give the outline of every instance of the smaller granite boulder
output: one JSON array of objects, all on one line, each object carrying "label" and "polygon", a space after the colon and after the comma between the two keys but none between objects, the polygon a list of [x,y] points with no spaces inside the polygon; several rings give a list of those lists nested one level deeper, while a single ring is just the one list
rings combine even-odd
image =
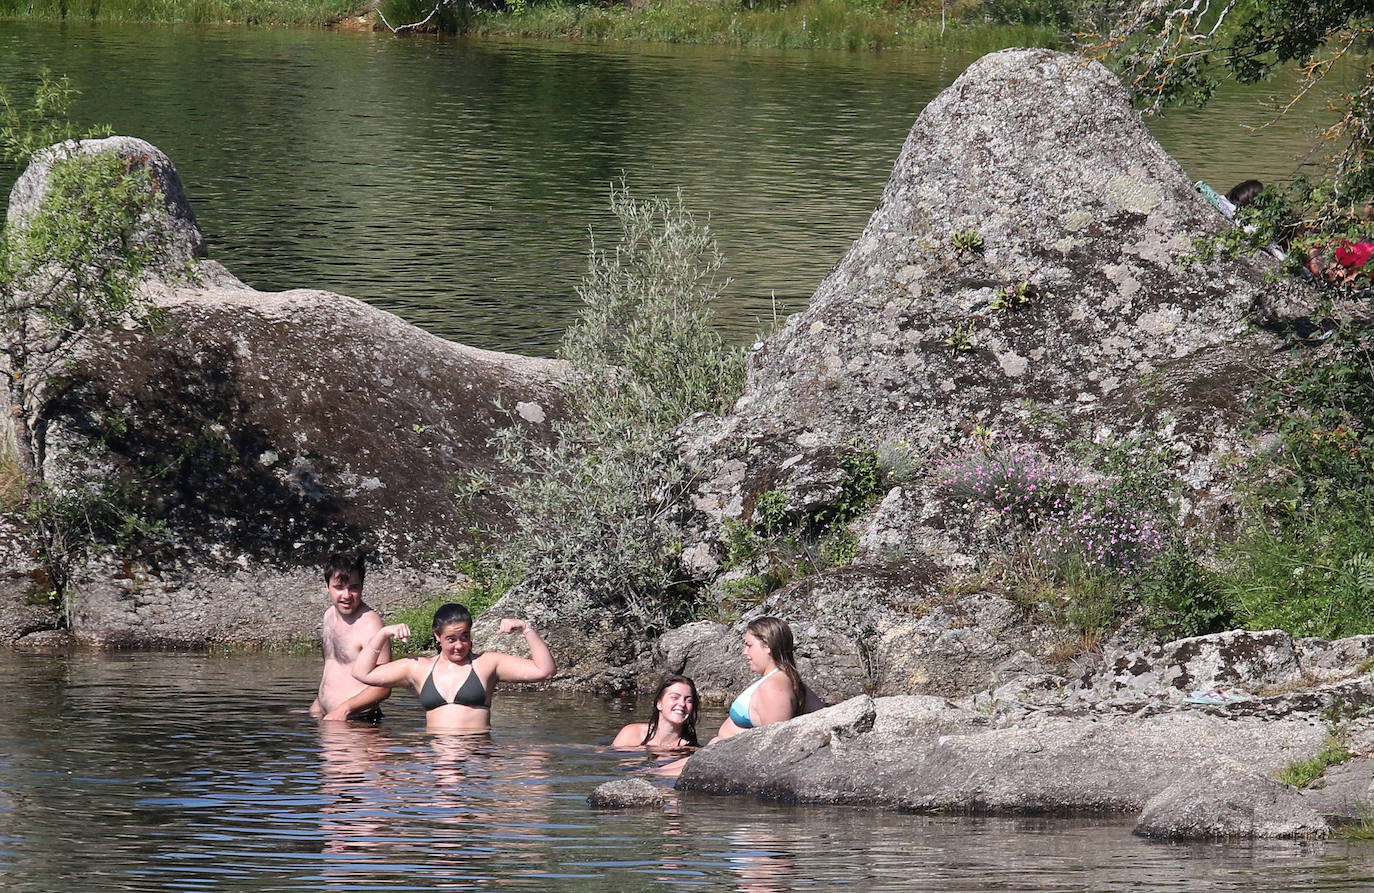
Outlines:
[{"label": "smaller granite boulder", "polygon": [[122,157],[131,170],[147,169],[162,198],[164,217],[160,224],[166,237],[170,255],[168,267],[180,271],[191,260],[207,257],[207,249],[205,239],[198,226],[174,164],[160,149],[141,139],[125,136],[113,136],[102,139],[90,139],[60,144],[36,154],[11,191],[7,217],[14,226],[39,208],[53,163],[63,152],[82,155],[112,153]]},{"label": "smaller granite boulder", "polygon": [[1217,773],[1186,778],[1171,785],[1145,804],[1133,833],[1150,837],[1194,839],[1217,838],[1271,838],[1326,837],[1331,828],[1295,788],[1259,773],[1233,773],[1223,770]]}]

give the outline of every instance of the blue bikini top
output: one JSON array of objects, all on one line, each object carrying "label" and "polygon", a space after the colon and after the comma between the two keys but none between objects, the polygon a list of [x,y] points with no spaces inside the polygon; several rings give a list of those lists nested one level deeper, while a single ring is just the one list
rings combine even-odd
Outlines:
[{"label": "blue bikini top", "polygon": [[737,726],[745,729],[754,728],[750,714],[750,710],[753,694],[765,680],[775,673],[780,672],[780,668],[776,668],[757,680],[748,687],[735,699],[730,708],[729,715],[731,720]]}]

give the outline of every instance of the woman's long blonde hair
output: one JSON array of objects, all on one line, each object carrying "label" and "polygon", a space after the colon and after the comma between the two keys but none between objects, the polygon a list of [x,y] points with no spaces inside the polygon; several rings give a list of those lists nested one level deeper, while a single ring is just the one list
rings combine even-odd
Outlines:
[{"label": "woman's long blonde hair", "polygon": [[800,716],[807,699],[805,685],[796,666],[794,648],[794,641],[789,625],[781,619],[769,615],[752,620],[745,629],[769,649],[770,655],[775,665],[784,672],[791,684],[792,692],[792,717]]}]

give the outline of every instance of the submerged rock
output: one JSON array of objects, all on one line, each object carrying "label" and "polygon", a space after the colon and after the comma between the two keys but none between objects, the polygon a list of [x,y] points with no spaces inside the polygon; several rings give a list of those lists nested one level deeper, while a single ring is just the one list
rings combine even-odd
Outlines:
[{"label": "submerged rock", "polygon": [[596,787],[586,800],[592,808],[605,809],[660,808],[668,801],[662,790],[646,780],[639,778],[632,778],[607,782]]},{"label": "submerged rock", "polygon": [[1180,838],[1263,838],[1326,837],[1331,831],[1328,823],[1296,788],[1261,774],[1225,770],[1216,777],[1197,777],[1169,785],[1145,805],[1134,832],[1149,837]]}]

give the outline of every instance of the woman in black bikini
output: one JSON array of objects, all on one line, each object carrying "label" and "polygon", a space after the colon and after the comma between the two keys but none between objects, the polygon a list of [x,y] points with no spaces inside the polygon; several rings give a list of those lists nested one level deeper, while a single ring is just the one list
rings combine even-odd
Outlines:
[{"label": "woman in black bikini", "polygon": [[503,618],[499,631],[503,634],[523,631],[532,656],[528,659],[493,651],[473,654],[471,639],[472,616],[465,606],[449,603],[435,611],[432,628],[439,650],[435,657],[405,658],[376,666],[378,651],[392,638],[407,640],[412,632],[406,624],[389,625],[376,632],[353,663],[353,677],[369,685],[392,688],[408,684],[417,692],[427,712],[427,728],[432,731],[489,732],[491,693],[496,682],[536,682],[550,678],[557,669],[547,646],[527,620]]}]

